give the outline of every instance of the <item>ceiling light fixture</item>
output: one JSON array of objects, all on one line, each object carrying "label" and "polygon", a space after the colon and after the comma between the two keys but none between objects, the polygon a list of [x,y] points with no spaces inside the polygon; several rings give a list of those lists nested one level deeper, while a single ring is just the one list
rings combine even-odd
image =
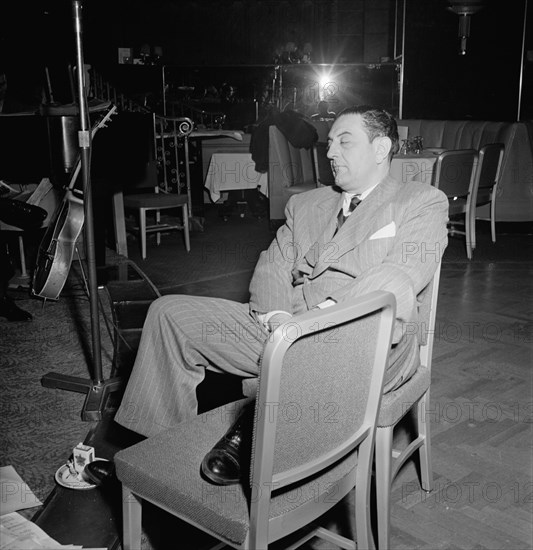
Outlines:
[{"label": "ceiling light fixture", "polygon": [[481,10],[484,6],[484,0],[448,0],[451,5],[447,9],[455,13],[459,16],[459,20],[458,35],[460,40],[459,55],[466,55],[466,46],[467,40],[470,35],[470,20],[471,16]]}]

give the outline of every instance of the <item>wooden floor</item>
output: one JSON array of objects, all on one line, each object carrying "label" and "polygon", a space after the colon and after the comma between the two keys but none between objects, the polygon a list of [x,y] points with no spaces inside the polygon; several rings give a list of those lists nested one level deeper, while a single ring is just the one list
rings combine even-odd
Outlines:
[{"label": "wooden floor", "polygon": [[530,256],[528,261],[446,262],[443,267],[436,325],[430,409],[427,414],[431,422],[435,489],[429,495],[420,490],[413,465],[408,465],[393,485],[392,529],[391,548],[468,548],[513,549],[533,547],[533,485],[532,481],[533,373],[532,261]]},{"label": "wooden floor", "polygon": [[[531,228],[516,225],[500,227],[497,244],[492,244],[486,226],[482,227],[473,261],[466,260],[463,243],[458,239],[452,239],[444,257],[437,313],[430,408],[426,413],[431,425],[435,489],[427,495],[418,484],[416,461],[407,462],[392,486],[391,549],[529,549],[533,547],[533,436],[533,306],[533,252]],[[183,533],[184,527],[177,522],[151,515],[145,530],[159,533],[145,540],[143,548],[168,548],[168,540],[176,541],[176,533]],[[235,278],[215,279],[195,288],[183,287],[181,291],[235,298]],[[176,252],[183,244],[168,238],[158,250],[150,249],[148,259],[141,267],[157,286],[157,270],[151,273],[150,258],[159,259],[166,254],[176,262]],[[352,502],[348,501],[339,504],[325,519],[341,532],[351,529]],[[205,538],[199,536],[197,545],[171,546],[177,548],[204,549]],[[311,541],[305,548],[330,549],[331,545]],[[247,284],[248,279],[245,273],[239,280]],[[240,223],[238,218],[227,223]]]}]

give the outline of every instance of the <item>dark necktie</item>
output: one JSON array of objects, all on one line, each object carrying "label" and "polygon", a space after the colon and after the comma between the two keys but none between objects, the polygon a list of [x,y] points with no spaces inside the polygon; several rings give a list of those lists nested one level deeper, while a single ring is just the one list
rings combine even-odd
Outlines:
[{"label": "dark necktie", "polygon": [[[360,197],[354,196],[351,200],[349,207],[349,210],[350,214],[352,213],[361,201]],[[341,208],[338,215],[338,220],[337,229],[338,231],[346,220],[348,216],[345,216],[342,208]]]}]

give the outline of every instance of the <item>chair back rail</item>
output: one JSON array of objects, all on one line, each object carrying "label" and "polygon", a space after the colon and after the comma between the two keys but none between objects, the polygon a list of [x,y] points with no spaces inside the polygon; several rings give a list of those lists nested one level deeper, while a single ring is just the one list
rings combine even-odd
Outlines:
[{"label": "chair back rail", "polygon": [[475,175],[475,167],[477,159],[477,151],[473,149],[464,149],[462,150],[449,150],[442,153],[438,156],[434,172],[434,186],[443,191],[450,199],[459,198],[467,198],[471,190],[471,186]]},{"label": "chair back rail", "polygon": [[[308,483],[316,474],[331,470],[331,483],[335,485],[335,499],[330,499],[329,508],[356,484],[368,496],[367,478],[371,467],[375,426],[383,388],[384,372],[390,349],[395,311],[395,297],[388,292],[378,291],[318,312],[314,311],[302,315],[278,328],[265,348],[258,391],[252,451],[251,484],[252,488],[260,488],[262,492],[292,487],[308,490]],[[251,500],[251,523],[250,540],[252,548],[261,541],[273,541],[285,535],[283,524],[272,511],[272,499],[263,497]],[[357,469],[353,451],[358,446]],[[306,522],[304,515],[299,516],[303,526]],[[321,503],[326,511],[328,503]]]}]

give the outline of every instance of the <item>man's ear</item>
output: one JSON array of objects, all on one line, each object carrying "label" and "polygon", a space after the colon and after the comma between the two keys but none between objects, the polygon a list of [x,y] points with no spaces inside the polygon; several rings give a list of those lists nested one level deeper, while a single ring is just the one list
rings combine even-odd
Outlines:
[{"label": "man's ear", "polygon": [[375,138],[373,142],[376,159],[376,163],[380,164],[385,161],[388,161],[389,154],[392,146],[392,142],[390,138],[385,136],[381,136]]}]

